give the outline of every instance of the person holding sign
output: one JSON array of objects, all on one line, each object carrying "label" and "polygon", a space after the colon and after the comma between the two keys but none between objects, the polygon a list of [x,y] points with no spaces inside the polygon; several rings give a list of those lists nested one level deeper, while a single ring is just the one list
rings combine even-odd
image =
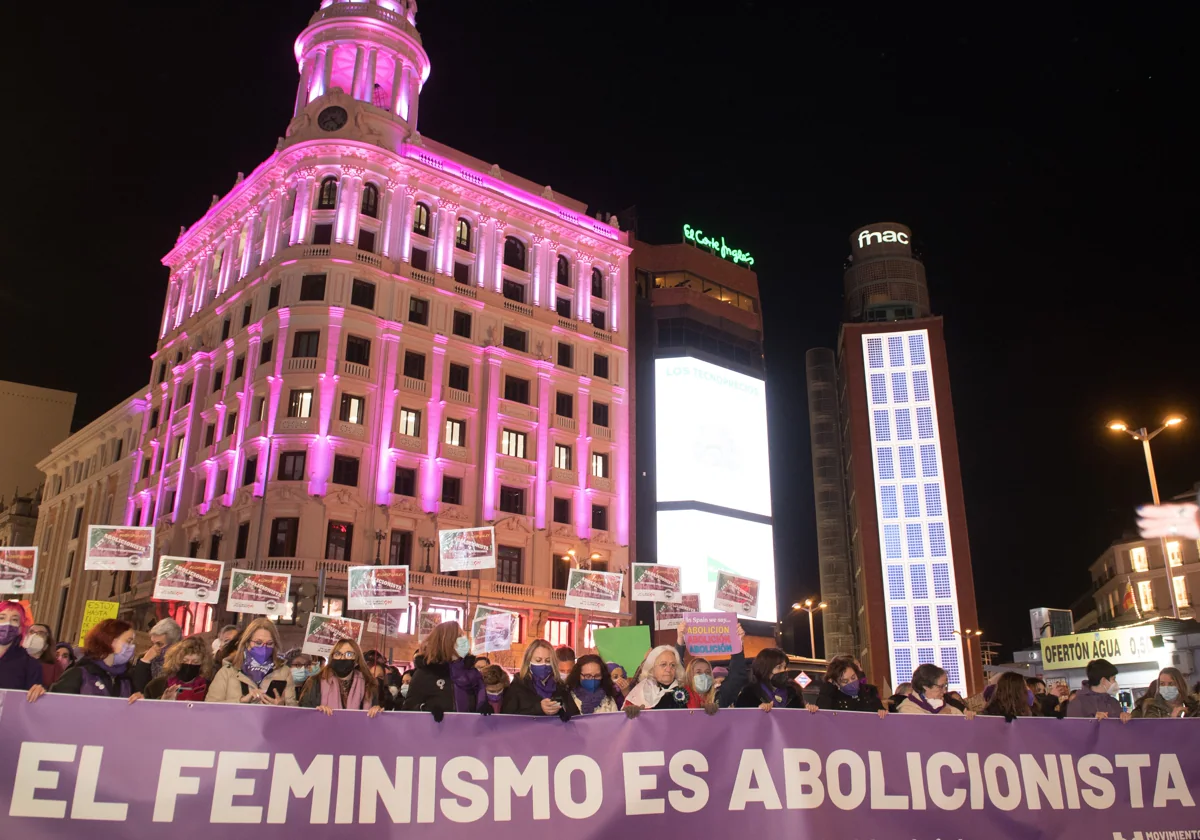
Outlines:
[{"label": "person holding sign", "polygon": [[270,619],[263,617],[251,622],[239,638],[235,649],[222,663],[213,679],[206,697],[206,702],[243,703],[296,706],[297,702],[290,669],[279,654],[280,644],[275,625]]},{"label": "person holding sign", "polygon": [[299,701],[300,707],[318,710],[331,717],[334,710],[366,711],[369,718],[374,718],[383,710],[379,694],[380,683],[371,673],[360,647],[354,639],[346,638],[336,643],[331,652],[328,665],[319,671],[315,678],[308,680]]},{"label": "person holding sign", "polygon": [[842,655],[834,658],[829,664],[815,704],[822,710],[874,712],[881,718],[886,717],[887,712],[876,688],[867,683],[865,675],[859,668],[853,657]]},{"label": "person holding sign", "polygon": [[806,705],[794,682],[787,674],[788,655],[779,648],[766,648],[758,653],[751,666],[750,683],[740,692],[735,705],[739,708],[759,708],[768,712],[775,708],[806,708],[813,713],[819,710],[816,705]]},{"label": "person holding sign", "polygon": [[561,680],[558,669],[555,649],[545,640],[538,639],[530,643],[526,649],[522,665],[516,678],[505,691],[502,703],[502,713],[535,716],[556,716],[565,721],[578,714],[579,710],[571,693]]},{"label": "person holding sign", "polygon": [[476,712],[485,716],[492,714],[493,708],[487,701],[483,679],[470,652],[471,642],[458,623],[451,621],[438,624],[423,643],[423,653],[414,657],[415,668],[411,684],[403,704],[403,711],[427,711],[432,713],[435,720],[441,722],[446,712]]},{"label": "person holding sign", "polygon": [[40,662],[28,654],[21,643],[28,628],[26,624],[26,614],[21,604],[16,601],[0,601],[0,689],[10,689],[29,691],[36,685],[42,686],[43,670]]},{"label": "person holding sign", "polygon": [[[83,656],[75,666],[65,671],[61,678],[50,688],[50,692],[94,696],[128,698],[130,704],[142,698],[141,687],[134,678],[133,670],[128,664],[135,654],[134,631],[129,623],[116,619],[106,619],[95,626],[86,636]],[[31,703],[44,692],[40,684],[29,689],[28,698]]]},{"label": "person holding sign", "polygon": [[[685,673],[684,685],[689,694],[688,709],[704,709],[711,715],[719,708],[733,706],[740,692],[746,685],[749,666],[742,649],[730,655],[730,663],[725,672],[725,679],[718,685],[712,664],[706,658],[696,657],[689,661]],[[677,629],[676,647],[681,660],[686,659],[688,652],[685,625],[681,624]],[[738,638],[744,641],[745,631],[739,622],[737,629]]]}]

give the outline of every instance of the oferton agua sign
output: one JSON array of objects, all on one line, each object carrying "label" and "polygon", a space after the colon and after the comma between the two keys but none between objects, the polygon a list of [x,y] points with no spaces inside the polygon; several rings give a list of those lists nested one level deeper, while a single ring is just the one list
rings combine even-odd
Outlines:
[{"label": "oferton agua sign", "polygon": [[685,240],[703,248],[709,249],[723,258],[731,261],[735,264],[744,264],[748,266],[753,266],[755,261],[751,254],[738,249],[729,248],[722,235],[718,240],[704,234],[702,230],[694,228],[688,224],[684,224],[683,233]]},{"label": "oferton agua sign", "polygon": [[883,231],[874,231],[864,230],[859,233],[857,240],[857,244],[860,249],[868,245],[886,243],[910,244],[910,238],[909,234],[902,231],[887,230]]},{"label": "oferton agua sign", "polygon": [[1085,668],[1090,661],[1103,658],[1116,665],[1159,661],[1152,638],[1157,635],[1152,624],[1125,628],[1106,630],[1067,636],[1049,637],[1040,639],[1043,665],[1046,670],[1053,670]]}]

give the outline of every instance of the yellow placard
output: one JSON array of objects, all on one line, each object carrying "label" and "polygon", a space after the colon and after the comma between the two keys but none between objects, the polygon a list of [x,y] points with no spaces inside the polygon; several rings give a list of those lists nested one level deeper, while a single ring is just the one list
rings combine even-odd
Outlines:
[{"label": "yellow placard", "polygon": [[116,619],[120,605],[116,602],[93,600],[88,600],[85,604],[78,645],[83,647],[87,634],[100,622],[107,619]]}]

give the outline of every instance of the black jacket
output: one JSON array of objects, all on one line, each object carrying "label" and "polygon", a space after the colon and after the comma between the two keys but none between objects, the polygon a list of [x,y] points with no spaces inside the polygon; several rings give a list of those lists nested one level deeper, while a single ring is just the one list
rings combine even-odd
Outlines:
[{"label": "black jacket", "polygon": [[[765,697],[756,682],[751,682],[740,693],[735,704],[736,708],[756,708],[767,702]],[[789,696],[783,708],[804,708],[805,704],[801,694],[790,684],[786,689]]]},{"label": "black jacket", "polygon": [[823,681],[815,705],[824,710],[868,712],[877,712],[884,708],[883,704],[875,687],[870,685],[863,685],[858,695],[853,697],[844,693],[832,683]]},{"label": "black jacket", "polygon": [[[744,652],[739,652],[731,655],[727,669],[728,673],[717,692],[715,699],[718,706],[722,708],[732,707],[735,703],[737,698],[748,682],[750,670],[750,661],[746,659]],[[688,654],[686,645],[675,645],[681,661],[686,662]]]},{"label": "black jacket", "polygon": [[[129,684],[128,694],[140,692],[146,687],[135,669],[127,668],[125,673],[114,678],[94,660],[85,657],[80,659],[76,665],[66,670],[57,682],[48,690],[53,693],[81,694],[113,697],[128,696],[122,692],[122,684]],[[145,676],[149,677],[147,667]]]},{"label": "black jacket", "polygon": [[[518,677],[505,689],[501,705],[501,714],[537,716],[546,716],[541,707],[541,699],[533,685],[531,678],[522,679]],[[559,686],[552,698],[561,704],[569,718],[581,713],[570,691],[564,686]],[[410,687],[410,697],[413,692]]]},{"label": "black jacket", "polygon": [[[477,697],[468,691],[468,708],[456,708],[455,688],[449,663],[428,664],[423,657],[418,656],[414,660],[415,667],[407,696],[403,698],[403,711],[432,711],[439,708],[442,712],[478,712]],[[463,660],[464,667],[469,669],[474,667],[474,657],[470,655]]]}]

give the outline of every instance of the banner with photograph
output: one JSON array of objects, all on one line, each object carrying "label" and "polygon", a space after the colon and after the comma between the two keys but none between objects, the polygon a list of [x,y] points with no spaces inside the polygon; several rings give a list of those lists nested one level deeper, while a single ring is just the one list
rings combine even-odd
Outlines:
[{"label": "banner with photograph", "polygon": [[680,603],[682,598],[680,567],[646,563],[634,563],[632,567],[632,600],[637,601]]},{"label": "banner with photograph", "polygon": [[153,600],[171,600],[218,604],[224,565],[222,561],[170,556],[164,555],[160,560],[153,595]]},{"label": "banner with photograph", "polygon": [[753,618],[757,615],[758,603],[759,580],[735,575],[721,570],[717,575],[716,590],[714,605],[717,610],[727,611]]},{"label": "banner with photograph", "polygon": [[492,611],[485,615],[476,617],[472,623],[472,652],[477,655],[508,650],[512,648],[514,620],[520,621],[515,614],[502,611]]},{"label": "banner with photograph", "polygon": [[313,613],[309,617],[301,652],[311,655],[322,656],[328,658],[334,646],[343,639],[349,638],[360,643],[364,625],[362,621],[342,616],[331,616]]},{"label": "banner with photograph", "polygon": [[290,574],[232,569],[226,607],[230,612],[283,616],[287,611],[289,602]]},{"label": "banner with photograph", "polygon": [[348,610],[406,610],[408,606],[408,578],[409,566],[351,566],[348,571]]},{"label": "banner with photograph", "polygon": [[596,611],[620,612],[623,580],[623,574],[593,571],[584,569],[572,568],[569,574],[565,607]]},{"label": "banner with photograph", "polygon": [[426,611],[420,615],[418,626],[418,639],[423,642],[443,620],[442,616],[436,612]]},{"label": "banner with photograph", "polygon": [[494,526],[463,529],[443,530],[439,531],[439,551],[440,563],[439,567],[442,572],[453,571],[469,571],[496,567],[496,547]]},{"label": "banner with photograph", "polygon": [[35,590],[38,561],[38,547],[0,547],[0,594],[7,593],[30,595]]},{"label": "banner with photograph", "polygon": [[146,526],[108,525],[92,525],[88,527],[84,563],[85,570],[114,570],[149,571],[154,568],[154,528]]},{"label": "banner with photograph", "polygon": [[474,626],[474,622],[495,614],[503,614],[511,617],[512,627],[512,639],[520,639],[520,616],[515,613],[482,604],[476,604],[475,611],[472,620],[472,626]]},{"label": "banner with photograph", "polygon": [[698,612],[700,608],[700,595],[695,593],[682,594],[680,603],[657,602],[654,604],[655,626],[656,630],[676,629],[680,627],[688,613]]}]

